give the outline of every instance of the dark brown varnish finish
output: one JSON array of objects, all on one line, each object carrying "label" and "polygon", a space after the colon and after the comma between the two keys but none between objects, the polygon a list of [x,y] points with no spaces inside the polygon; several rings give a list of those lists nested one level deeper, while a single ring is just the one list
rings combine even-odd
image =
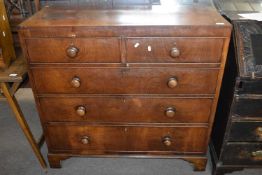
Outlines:
[{"label": "dark brown varnish finish", "polygon": [[[26,40],[28,47],[28,53],[30,58],[30,62],[46,63],[48,62],[53,63],[57,63],[61,62],[68,63],[85,62],[90,63],[94,62],[95,63],[103,62],[108,63],[112,62],[113,63],[118,63],[121,61],[120,46],[120,39],[115,37],[116,38],[76,38],[78,39],[72,38],[41,38],[43,39],[35,38]],[[70,47],[74,47],[78,50],[75,57],[71,57],[67,55],[67,51]]]},{"label": "dark brown varnish finish", "polygon": [[[205,154],[205,138],[207,134],[207,128],[203,127],[169,127],[153,126],[149,127],[145,126],[124,126],[120,125],[116,126],[94,126],[60,125],[53,124],[55,125],[47,125],[47,135],[49,135],[49,141],[50,149],[55,151],[59,150],[86,151],[86,154],[94,154],[94,152],[105,151],[119,152],[124,151],[137,152],[141,151],[145,152],[156,151],[169,151],[182,154],[183,153],[200,153]],[[166,138],[170,138],[170,145],[164,144]]]},{"label": "dark brown varnish finish", "polygon": [[[135,96],[131,97],[125,96],[96,96],[94,97],[63,97],[59,98],[55,97],[47,97],[39,98],[42,114],[43,115],[42,120],[46,122],[71,121],[88,122],[97,123],[95,122],[104,123],[119,123],[123,122],[136,123],[140,122],[159,123],[182,123],[186,122],[195,123],[207,123],[210,115],[210,108],[212,104],[212,99],[208,98],[194,98],[160,97],[143,97]],[[84,107],[84,113],[83,115],[77,111],[80,106]],[[170,112],[168,113],[169,108],[173,108],[174,114]]]},{"label": "dark brown varnish finish", "polygon": [[[151,37],[153,38],[127,38],[126,44],[127,46],[127,61],[133,63],[166,63],[170,62],[195,63],[219,63],[221,58],[221,53],[223,46],[223,39],[219,38],[176,38],[170,38],[172,37],[164,38],[157,38]],[[169,53],[175,48],[179,50],[179,54],[175,57]],[[148,46],[151,46],[152,51],[148,52]],[[135,44],[139,43],[139,45]]]},{"label": "dark brown varnish finish", "polygon": [[[36,91],[40,94],[51,93],[77,93],[100,94],[214,94],[215,91],[218,73],[218,69],[177,69],[173,67],[153,68],[125,68],[127,67],[119,68],[77,68],[73,67],[61,68],[32,68],[32,75],[36,81],[35,82]],[[171,78],[177,78],[177,83],[176,87],[171,88],[167,85]],[[72,86],[72,81],[75,77],[78,78],[80,83],[79,87]]]},{"label": "dark brown varnish finish", "polygon": [[30,78],[49,150],[48,157],[50,166],[54,168],[61,168],[60,161],[72,157],[95,156],[108,157],[115,156],[153,158],[177,158],[185,160],[193,164],[196,171],[204,170],[207,162],[206,153],[225,64],[231,30],[231,26],[211,7],[204,4],[195,5],[180,5],[175,11],[168,12],[159,5],[158,10],[151,9],[143,10],[88,10],[84,8],[61,8],[55,7],[45,8],[20,26],[20,37],[24,53],[28,61]]}]

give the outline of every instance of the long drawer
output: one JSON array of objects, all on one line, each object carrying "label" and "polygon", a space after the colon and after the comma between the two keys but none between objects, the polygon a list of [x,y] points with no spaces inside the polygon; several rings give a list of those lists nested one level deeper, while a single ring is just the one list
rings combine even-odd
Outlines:
[{"label": "long drawer", "polygon": [[89,63],[119,63],[121,60],[120,39],[115,37],[116,38],[75,38],[72,39],[68,38],[34,38],[26,40],[27,45],[27,49],[30,61],[30,62],[35,63],[53,63],[57,62],[62,63],[75,63],[79,62],[84,63],[84,62]]},{"label": "long drawer", "polygon": [[229,136],[229,140],[232,141],[240,141],[249,142],[262,141],[262,122],[248,122],[244,121],[242,122],[233,122],[231,128]]},{"label": "long drawer", "polygon": [[227,143],[227,146],[226,144],[223,151],[222,158],[223,164],[228,165],[261,165],[262,163],[262,144],[260,143]]},{"label": "long drawer", "polygon": [[67,125],[55,124],[46,125],[46,132],[49,148],[52,150],[79,150],[84,151],[88,150],[103,151],[148,151],[146,152],[155,151],[170,151],[180,153],[205,153],[206,149],[205,148],[207,133],[207,127],[189,127],[147,126],[96,126],[65,124]]},{"label": "long drawer", "polygon": [[81,96],[77,97],[47,97],[39,98],[42,116],[42,120],[47,122],[54,121],[75,121],[98,122],[123,122],[136,123],[140,122],[163,123],[180,123],[184,122],[189,123],[206,123],[209,121],[210,111],[212,103],[212,99],[208,98],[184,98],[158,97],[139,97],[117,96],[106,96],[86,97]]},{"label": "long drawer", "polygon": [[214,63],[218,63],[220,62],[223,45],[223,39],[219,38],[182,38],[184,37],[179,38],[175,38],[169,37],[163,38],[127,38],[126,44],[127,46],[127,62],[147,63],[152,62],[152,63],[173,62],[181,62],[190,63],[188,62],[194,63],[199,62]]},{"label": "long drawer", "polygon": [[77,93],[100,94],[214,94],[217,82],[218,73],[218,69],[192,68],[186,68],[182,69],[170,67],[144,68],[99,68],[83,67],[79,68],[73,67],[45,67],[40,68],[32,68],[32,74],[34,78],[36,93]]}]

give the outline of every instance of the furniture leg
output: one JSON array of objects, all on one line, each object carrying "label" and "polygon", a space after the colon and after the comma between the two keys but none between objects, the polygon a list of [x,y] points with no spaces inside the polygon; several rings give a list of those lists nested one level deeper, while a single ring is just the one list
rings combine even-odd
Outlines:
[{"label": "furniture leg", "polygon": [[70,156],[65,155],[53,154],[49,153],[48,156],[49,166],[52,168],[61,168],[61,161],[65,160],[66,159],[70,158]]},{"label": "furniture leg", "polygon": [[19,87],[21,83],[19,82],[14,82],[12,86],[9,90],[10,95],[13,96]]},{"label": "furniture leg", "polygon": [[187,161],[193,164],[194,168],[194,171],[205,171],[206,166],[207,162],[207,158],[183,158],[183,160]]},{"label": "furniture leg", "polygon": [[36,12],[40,10],[40,0],[34,0],[35,6],[35,8]]},{"label": "furniture leg", "polygon": [[41,165],[44,169],[47,168],[46,162],[45,161],[39,149],[38,145],[33,137],[33,136],[26,121],[20,108],[15,97],[11,95],[9,90],[8,88],[8,84],[4,82],[1,82],[1,88],[3,92],[3,93],[7,100],[11,108],[15,115],[16,119],[30,144]]}]

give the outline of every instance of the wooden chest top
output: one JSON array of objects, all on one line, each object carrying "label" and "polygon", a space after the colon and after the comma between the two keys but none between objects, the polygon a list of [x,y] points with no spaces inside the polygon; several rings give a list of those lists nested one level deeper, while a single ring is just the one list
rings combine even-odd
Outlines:
[{"label": "wooden chest top", "polygon": [[[139,36],[137,35],[149,36],[160,35],[160,31],[157,31],[157,29],[161,30],[161,36],[165,35],[170,36],[228,36],[231,29],[231,25],[217,13],[215,9],[209,6],[178,5],[167,8],[162,5],[154,5],[152,9],[142,10],[89,10],[79,7],[70,8],[64,7],[46,7],[29,19],[24,22],[19,26],[22,28],[30,29],[31,33],[26,33],[30,36],[42,37],[44,36],[48,37],[53,36],[67,36],[71,32],[76,33],[80,36],[87,36],[94,35],[103,36],[107,35],[110,36],[114,35]],[[49,30],[50,34],[45,30],[44,34],[33,32],[35,30],[39,30],[39,28],[44,28]],[[51,34],[53,33],[52,29],[59,27],[61,29],[59,33]],[[89,31],[83,31],[84,27],[88,27]],[[103,31],[106,27],[107,32]],[[142,32],[146,28],[146,32]],[[184,30],[178,30],[177,28],[182,29]],[[152,26],[151,30],[148,28]],[[109,33],[110,30],[114,32]]]}]

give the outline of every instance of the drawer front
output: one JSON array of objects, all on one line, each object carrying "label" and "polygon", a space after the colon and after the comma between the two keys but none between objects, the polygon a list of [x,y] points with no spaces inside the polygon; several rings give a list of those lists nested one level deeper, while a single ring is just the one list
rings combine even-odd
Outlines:
[{"label": "drawer front", "polygon": [[230,133],[229,138],[230,141],[262,141],[262,122],[233,122],[232,124]]},{"label": "drawer front", "polygon": [[237,93],[241,95],[242,94],[262,94],[262,78],[256,78],[254,79],[238,79],[236,86],[236,89]]},{"label": "drawer front", "polygon": [[205,38],[128,38],[126,42],[127,42],[127,58],[128,62],[143,62],[148,63],[153,62],[151,63],[160,62],[158,63],[165,62],[183,62],[190,63],[198,62],[215,63],[219,63],[221,56],[223,44],[223,39]]},{"label": "drawer front", "polygon": [[197,123],[195,122],[203,123],[207,123],[209,118],[212,103],[212,99],[198,99],[176,98],[169,98],[165,97],[161,98],[147,97],[110,97],[101,96],[99,97],[71,97],[61,98],[53,97],[39,98],[39,100],[44,121],[76,121],[99,122],[126,122],[133,123],[142,122],[163,123],[184,122]]},{"label": "drawer front", "polygon": [[218,69],[178,69],[170,67],[166,68],[90,68],[35,68],[31,70],[35,81],[35,86],[38,93],[78,93],[101,94],[175,94],[213,94],[215,91],[218,73]]},{"label": "drawer front", "polygon": [[56,38],[58,39],[53,38],[49,38],[43,39],[45,38],[37,38],[33,39],[26,39],[27,46],[27,50],[29,55],[30,62],[45,63],[56,63],[54,62],[63,63],[75,63],[79,62],[88,63],[119,63],[121,59],[120,48],[120,38],[86,38],[82,39]]},{"label": "drawer front", "polygon": [[48,138],[49,147],[53,150],[80,150],[113,151],[171,151],[181,153],[204,153],[206,149],[205,145],[207,137],[207,128],[197,127],[165,127],[167,126],[159,127],[127,126],[108,126],[66,125],[53,124],[46,127],[46,131]]},{"label": "drawer front", "polygon": [[261,165],[262,163],[262,143],[228,143],[224,148],[222,155],[222,160],[225,165]]},{"label": "drawer front", "polygon": [[262,118],[262,99],[242,98],[241,97],[237,99],[235,97],[232,109],[232,115],[235,117],[249,117],[256,118],[259,120],[261,120]]}]

